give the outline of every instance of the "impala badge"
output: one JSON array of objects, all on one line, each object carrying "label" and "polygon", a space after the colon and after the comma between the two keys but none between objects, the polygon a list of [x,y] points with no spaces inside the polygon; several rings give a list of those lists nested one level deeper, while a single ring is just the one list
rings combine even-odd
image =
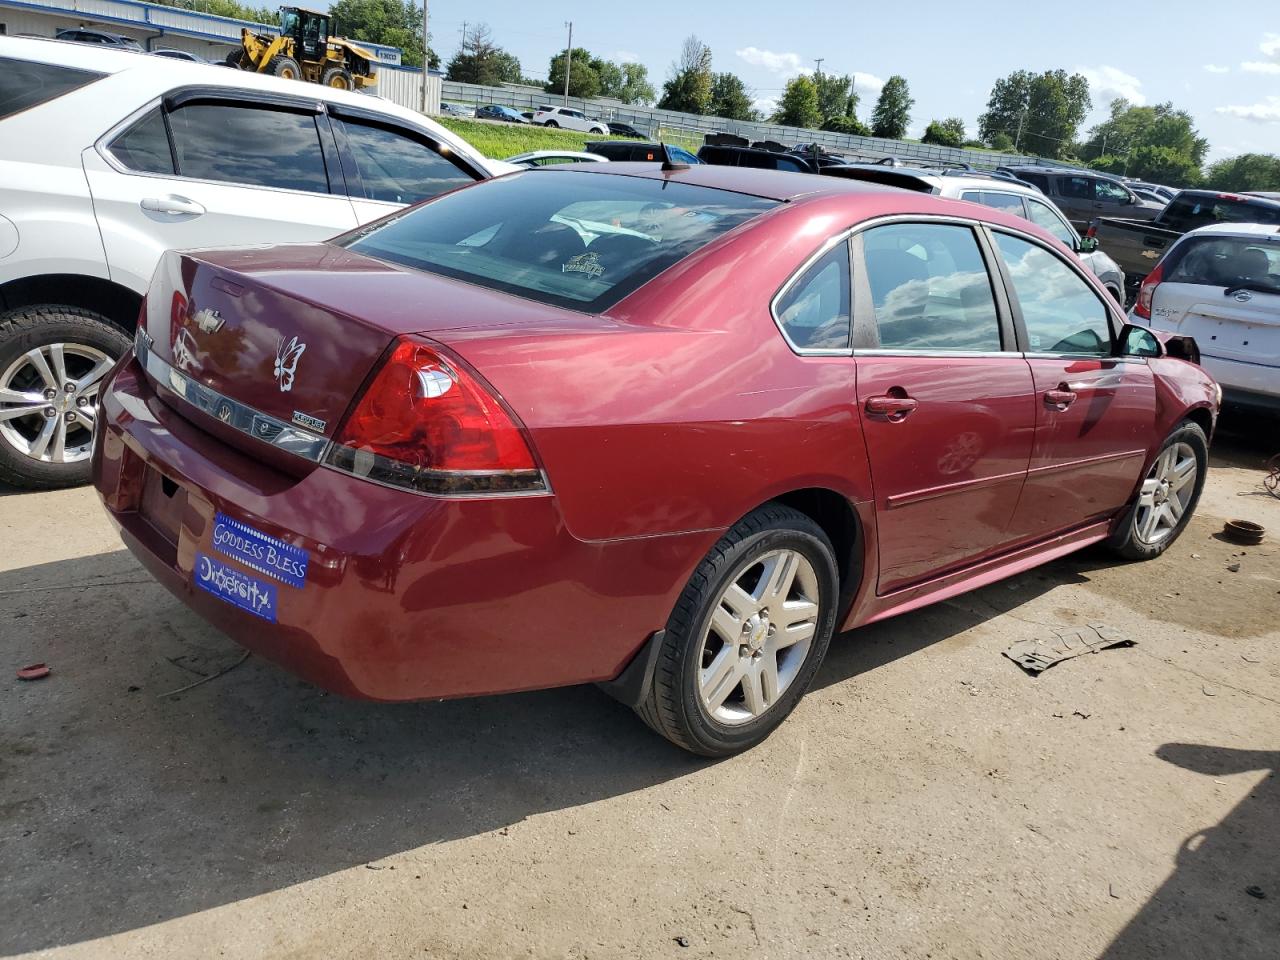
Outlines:
[{"label": "impala badge", "polygon": [[301,343],[295,335],[286,342],[282,336],[278,344],[274,368],[274,375],[277,380],[281,392],[287,392],[292,389],[295,379],[297,366],[301,356],[306,348],[306,343]]}]

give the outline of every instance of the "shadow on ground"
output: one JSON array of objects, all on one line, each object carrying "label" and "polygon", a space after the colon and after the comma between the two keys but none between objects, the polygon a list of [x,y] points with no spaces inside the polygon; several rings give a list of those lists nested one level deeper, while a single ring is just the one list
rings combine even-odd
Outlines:
[{"label": "shadow on ground", "polygon": [[1224,958],[1275,957],[1280,949],[1280,780],[1280,751],[1254,751],[1174,742],[1160,747],[1155,754],[1169,763],[1214,778],[1246,773],[1262,774],[1262,780],[1222,821],[1187,838],[1177,851],[1175,871],[1103,953],[1100,960],[1166,960],[1171,957]]}]

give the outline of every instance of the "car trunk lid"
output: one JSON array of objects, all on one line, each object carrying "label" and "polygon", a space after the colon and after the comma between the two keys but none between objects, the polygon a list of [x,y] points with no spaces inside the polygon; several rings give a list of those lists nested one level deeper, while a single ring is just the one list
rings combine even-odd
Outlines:
[{"label": "car trunk lid", "polygon": [[1155,290],[1152,302],[1152,321],[1158,327],[1176,329],[1180,334],[1193,337],[1204,356],[1253,364],[1264,359],[1272,364],[1280,350],[1280,295],[1248,290],[1234,290],[1227,296],[1228,288],[1191,283],[1163,282]]}]

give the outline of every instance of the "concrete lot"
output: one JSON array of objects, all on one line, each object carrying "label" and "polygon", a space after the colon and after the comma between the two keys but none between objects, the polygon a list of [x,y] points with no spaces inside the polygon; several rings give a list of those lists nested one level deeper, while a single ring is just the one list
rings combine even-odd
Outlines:
[{"label": "concrete lot", "polygon": [[[1100,553],[1081,554],[972,594],[835,640],[817,686],[773,739],[747,755],[716,763],[689,758],[652,735],[627,711],[590,687],[452,703],[381,706],[332,698],[255,659],[180,697],[158,696],[239,659],[239,649],[191,615],[130,560],[88,490],[0,496],[0,955],[42,950],[55,957],[518,957],[1215,958],[1277,958],[1280,946],[1280,504],[1262,491],[1260,462],[1280,449],[1280,429],[1262,421],[1216,441],[1210,483],[1194,524],[1160,561],[1119,566]],[[1033,679],[1000,654],[1013,641],[1062,625],[1100,621],[1125,630],[1139,645],[1071,660]],[[1213,537],[1228,516],[1266,523],[1269,541],[1243,550]],[[55,669],[49,680],[19,684],[13,669],[43,659]]]}]

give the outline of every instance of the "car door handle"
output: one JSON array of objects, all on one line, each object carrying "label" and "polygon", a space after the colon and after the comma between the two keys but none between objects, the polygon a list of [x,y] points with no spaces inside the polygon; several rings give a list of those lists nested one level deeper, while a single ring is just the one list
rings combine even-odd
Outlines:
[{"label": "car door handle", "polygon": [[145,198],[140,201],[141,209],[148,212],[160,213],[172,215],[201,215],[207,211],[204,206],[187,198],[179,196],[171,196],[160,198]]},{"label": "car door handle", "polygon": [[868,398],[865,403],[865,409],[867,413],[877,418],[887,419],[891,422],[899,422],[916,409],[918,404],[914,398],[883,395]]},{"label": "car door handle", "polygon": [[1073,390],[1068,388],[1066,384],[1060,384],[1058,388],[1047,390],[1043,395],[1046,406],[1064,410],[1072,404],[1077,398],[1077,393]]}]

